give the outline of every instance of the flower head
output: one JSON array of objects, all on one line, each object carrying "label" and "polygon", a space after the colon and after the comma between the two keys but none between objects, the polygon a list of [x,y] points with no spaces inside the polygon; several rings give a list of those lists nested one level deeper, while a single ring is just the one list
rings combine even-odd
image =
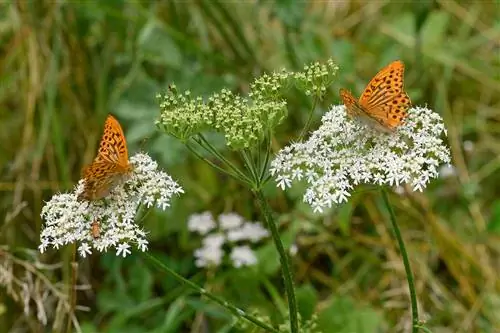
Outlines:
[{"label": "flower head", "polygon": [[207,211],[200,214],[194,214],[189,217],[188,222],[188,230],[199,233],[200,235],[204,235],[216,227],[216,224],[211,213]]},{"label": "flower head", "polygon": [[281,150],[271,164],[271,173],[275,178],[279,187],[283,189],[290,187],[293,181],[303,179],[308,185],[303,200],[312,206],[315,211],[321,212],[324,208],[347,200],[353,187],[362,183],[369,183],[379,185],[399,185],[405,183],[411,184],[414,190],[422,190],[432,178],[437,178],[439,165],[450,162],[450,153],[440,136],[446,133],[441,117],[427,108],[417,107],[410,109],[404,124],[391,134],[382,133],[348,117],[344,105],[334,107],[323,116],[322,123],[318,130],[314,131],[307,141],[295,143]]},{"label": "flower head", "polygon": [[333,81],[337,71],[338,67],[332,59],[328,59],[324,64],[317,62],[305,66],[303,71],[294,73],[294,78],[296,85],[299,89],[304,90],[307,95],[312,95],[317,93],[321,96],[324,94]]},{"label": "flower head", "polygon": [[257,263],[257,259],[254,252],[248,245],[243,245],[245,246],[240,246],[233,248],[230,257],[233,263],[234,267],[238,268],[244,266],[251,266],[256,264]]},{"label": "flower head", "polygon": [[244,220],[241,216],[235,213],[227,213],[219,215],[219,224],[221,228],[225,230],[238,228],[239,227],[243,224]]},{"label": "flower head", "polygon": [[189,90],[181,94],[171,90],[167,94],[159,95],[161,112],[160,119],[157,124],[170,134],[184,141],[201,131],[210,129],[224,134],[228,146],[234,149],[253,146],[261,141],[268,130],[278,125],[286,117],[286,102],[282,100],[269,100],[260,98],[252,100],[237,95],[224,88],[218,93],[212,95],[205,101],[200,97],[191,97]]},{"label": "flower head", "polygon": [[[114,188],[108,196],[103,199],[94,201],[80,201],[76,199],[83,190],[85,180],[80,180],[73,192],[54,195],[45,205],[42,209],[41,217],[45,221],[41,235],[41,242],[39,249],[42,253],[50,246],[57,248],[66,244],[76,242],[80,243],[78,250],[80,255],[84,257],[95,249],[102,252],[114,247],[118,255],[127,256],[130,252],[130,242],[142,251],[147,250],[146,232],[135,223],[135,216],[138,208],[142,205],[148,208],[154,206],[164,210],[170,205],[171,197],[175,194],[183,193],[182,188],[166,173],[157,169],[158,165],[148,155],[140,153],[130,157],[130,162],[134,167],[133,171],[123,184]],[[97,236],[92,229],[97,223],[99,231]]]},{"label": "flower head", "polygon": [[[249,245],[245,245],[245,243],[256,243],[269,236],[269,232],[258,222],[248,222],[241,216],[235,213],[225,213],[218,216],[216,225],[211,224],[214,221],[210,213],[206,212],[202,214],[194,214],[189,218],[188,227],[190,231],[198,232],[204,236],[201,247],[195,250],[194,254],[196,267],[219,266],[227,255],[226,250],[231,250],[229,258],[233,266],[237,268],[244,266],[249,266],[257,263],[257,258]],[[192,221],[201,217],[210,217],[210,230],[203,233],[199,232],[200,226],[198,221],[198,228],[193,228],[189,227]]]},{"label": "flower head", "polygon": [[252,147],[262,142],[267,134],[282,122],[287,115],[287,104],[283,96],[284,90],[293,84],[308,94],[322,95],[331,83],[338,67],[331,60],[324,64],[315,63],[304,67],[303,72],[295,72],[283,70],[268,74],[264,74],[251,84],[248,96],[244,97],[225,89],[206,98],[192,96],[189,91],[178,92],[175,86],[171,86],[168,92],[158,95],[161,113],[157,125],[166,132],[184,141],[201,132],[207,130],[218,132],[224,135],[227,145],[233,149],[239,149]]}]

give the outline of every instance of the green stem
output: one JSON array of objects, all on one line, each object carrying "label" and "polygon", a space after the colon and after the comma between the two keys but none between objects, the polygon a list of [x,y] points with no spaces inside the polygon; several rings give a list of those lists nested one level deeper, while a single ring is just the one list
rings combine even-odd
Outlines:
[{"label": "green stem", "polygon": [[269,133],[266,137],[266,149],[265,160],[263,165],[261,165],[261,172],[259,178],[259,182],[263,185],[265,184],[264,179],[268,167],[269,161],[269,159],[271,151],[271,134]]},{"label": "green stem", "polygon": [[317,102],[319,98],[318,94],[316,94],[307,120],[299,136],[298,141],[302,141],[308,130],[312,119]]},{"label": "green stem", "polygon": [[241,150],[240,153],[244,162],[244,164],[248,171],[250,172],[251,178],[253,181],[254,187],[253,185],[252,189],[257,187],[258,181],[257,171],[254,165],[252,157],[248,154],[246,150]]},{"label": "green stem", "polygon": [[221,154],[216,148],[211,145],[209,141],[205,139],[203,135],[199,134],[198,135],[198,139],[200,140],[195,140],[199,145],[216,156],[218,159],[231,169],[235,173],[240,177],[243,179],[246,179],[248,183],[250,183],[249,178],[232,163]]},{"label": "green stem", "polygon": [[290,320],[290,333],[298,333],[298,325],[297,306],[294,288],[292,272],[291,273],[289,256],[285,250],[280,237],[279,231],[272,215],[271,210],[260,188],[254,191],[259,203],[261,209],[264,215],[264,218],[268,228],[271,232],[272,237],[279,254],[285,289],[287,295]]},{"label": "green stem", "polygon": [[419,322],[418,307],[413,275],[411,268],[410,263],[402,235],[397,223],[394,212],[390,204],[386,189],[381,189],[383,200],[389,212],[391,222],[400,250],[403,261],[407,279],[410,295],[412,315],[412,333],[417,333],[419,329]]},{"label": "green stem", "polygon": [[183,277],[171,269],[155,257],[147,252],[144,252],[143,255],[154,264],[175,278],[179,282],[186,285],[191,288],[215,302],[226,309],[234,315],[239,318],[243,318],[261,328],[274,333],[280,333],[280,331],[261,321],[253,316],[238,308],[226,301],[212,294],[205,289],[193,282]]},{"label": "green stem", "polygon": [[238,174],[228,170],[226,170],[220,167],[206,158],[202,156],[188,143],[186,143],[186,146],[196,157],[205,162],[217,170],[221,171],[223,173],[227,174],[232,177],[250,186],[252,185],[248,178],[240,172]]},{"label": "green stem", "polygon": [[72,320],[75,313],[76,299],[76,290],[77,278],[78,264],[76,260],[76,246],[74,243],[71,248],[72,254],[72,259],[70,264],[71,266],[71,279],[69,291],[69,298],[70,298],[67,324],[66,327],[66,333],[72,333]]}]

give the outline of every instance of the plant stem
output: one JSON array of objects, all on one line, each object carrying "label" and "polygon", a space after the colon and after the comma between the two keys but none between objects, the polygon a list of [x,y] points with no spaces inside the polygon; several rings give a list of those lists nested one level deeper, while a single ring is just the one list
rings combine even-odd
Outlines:
[{"label": "plant stem", "polygon": [[220,167],[206,158],[202,156],[188,143],[186,143],[186,146],[196,157],[205,162],[217,170],[218,170],[248,185],[248,186],[252,186],[252,184],[244,174],[239,171],[238,170],[238,173],[231,172],[233,171],[226,170]]},{"label": "plant stem", "polygon": [[212,294],[197,284],[183,277],[170,268],[155,257],[147,252],[142,253],[147,259],[160,268],[171,275],[177,280],[181,283],[184,284],[210,299],[226,309],[234,315],[239,318],[243,318],[261,328],[274,333],[280,333],[280,331],[261,321],[253,316],[238,308],[226,301]]},{"label": "plant stem", "polygon": [[279,255],[286,294],[287,294],[288,304],[290,319],[290,333],[298,333],[298,326],[297,307],[292,274],[290,267],[290,263],[289,256],[285,250],[281,240],[277,226],[272,216],[271,210],[262,192],[261,188],[254,190],[254,192],[257,198],[265,219],[267,226],[270,231]]},{"label": "plant stem", "polygon": [[386,190],[382,188],[381,190],[382,194],[383,200],[389,212],[391,222],[400,250],[403,261],[407,279],[410,295],[412,315],[412,333],[417,333],[419,329],[419,322],[418,307],[413,275],[410,264],[404,241],[402,237],[401,232],[396,221],[395,215],[389,200]]},{"label": "plant stem", "polygon": [[[212,146],[208,140],[206,140],[202,134],[198,134],[198,139],[195,139],[195,142],[208,152],[213,154],[215,156],[241,178],[247,180],[249,185],[251,183],[250,182],[243,172],[236,166],[230,161],[223,156],[215,147]],[[219,169],[222,170],[224,169]],[[223,173],[225,172],[224,170]]]},{"label": "plant stem", "polygon": [[314,112],[317,102],[319,98],[318,94],[316,94],[307,120],[299,136],[298,141],[302,141],[309,128]]},{"label": "plant stem", "polygon": [[72,320],[75,313],[76,297],[77,272],[78,268],[78,264],[76,261],[76,246],[74,243],[71,247],[72,255],[72,259],[70,264],[71,266],[71,280],[68,292],[70,301],[69,303],[68,318],[66,328],[66,333],[72,333]]}]

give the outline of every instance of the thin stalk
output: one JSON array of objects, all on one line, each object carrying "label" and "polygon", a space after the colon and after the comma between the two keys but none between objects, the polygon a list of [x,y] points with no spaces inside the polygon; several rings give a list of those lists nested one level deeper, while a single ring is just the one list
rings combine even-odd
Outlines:
[{"label": "thin stalk", "polygon": [[247,169],[250,173],[253,181],[253,185],[254,183],[256,185],[252,187],[252,189],[256,188],[257,183],[258,185],[257,171],[255,167],[251,156],[248,155],[246,150],[241,150],[240,153]]},{"label": "thin stalk", "polygon": [[298,141],[302,141],[309,128],[317,102],[319,98],[318,92],[315,96],[311,109],[309,112],[309,115],[305,125],[304,126],[299,136]]},{"label": "thin stalk", "polygon": [[179,282],[191,288],[215,302],[226,309],[238,318],[242,318],[252,323],[257,326],[270,332],[276,333],[280,333],[280,331],[274,328],[263,322],[239,308],[238,308],[226,301],[214,295],[195,283],[183,277],[167,266],[158,259],[147,252],[144,252],[143,255],[154,264],[175,278]]},{"label": "thin stalk", "polygon": [[76,261],[76,246],[77,245],[73,244],[72,249],[71,272],[71,279],[69,291],[69,299],[70,297],[68,317],[66,328],[66,333],[72,333],[72,320],[74,315],[76,303],[76,290],[77,276],[78,264]]},{"label": "thin stalk", "polygon": [[290,333],[298,333],[298,318],[297,313],[298,313],[293,281],[292,272],[290,268],[290,263],[289,256],[285,250],[276,224],[274,220],[269,206],[260,188],[254,192],[258,200],[259,205],[264,215],[264,218],[268,228],[271,232],[272,237],[279,254],[285,289],[287,295],[290,320]]},{"label": "thin stalk", "polygon": [[264,163],[261,167],[261,172],[259,178],[259,182],[261,185],[261,186],[265,184],[268,181],[264,181],[265,174],[267,170],[268,167],[271,150],[271,135],[270,132],[268,136],[266,136],[266,151]]},{"label": "thin stalk", "polygon": [[412,333],[417,333],[419,329],[419,322],[418,307],[413,275],[411,268],[410,263],[402,235],[397,223],[394,212],[390,204],[386,189],[381,189],[383,200],[389,212],[391,222],[400,250],[403,261],[407,279],[410,295],[412,315]]},{"label": "thin stalk", "polygon": [[213,154],[233,171],[234,173],[238,174],[241,178],[246,179],[249,181],[248,177],[241,171],[232,163],[227,159],[214,147],[202,136],[204,135],[199,134],[198,137],[200,141],[196,141],[199,145],[205,149]]},{"label": "thin stalk", "polygon": [[242,174],[242,175],[231,172],[233,171],[223,169],[208,159],[202,156],[194,149],[193,149],[189,143],[186,143],[186,146],[196,157],[205,162],[217,170],[218,170],[223,173],[227,174],[232,177],[250,186],[252,185],[246,176]]}]

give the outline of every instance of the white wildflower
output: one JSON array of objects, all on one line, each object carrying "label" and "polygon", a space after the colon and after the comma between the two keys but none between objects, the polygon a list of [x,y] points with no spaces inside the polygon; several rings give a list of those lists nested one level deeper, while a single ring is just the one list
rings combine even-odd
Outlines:
[{"label": "white wildflower", "polygon": [[215,233],[217,234],[212,234],[205,237],[202,242],[205,247],[222,247],[222,246],[225,242],[225,237],[223,234]]},{"label": "white wildflower", "polygon": [[244,246],[240,246],[233,248],[232,253],[231,251],[230,257],[234,267],[239,268],[243,266],[251,266],[256,264],[257,262],[257,258],[252,250],[249,246],[245,245]]},{"label": "white wildflower", "polygon": [[200,235],[204,235],[216,227],[216,224],[213,217],[211,213],[207,211],[199,214],[194,214],[189,217],[188,222],[188,230],[190,231],[199,233]]},{"label": "white wildflower", "polygon": [[223,229],[225,230],[234,229],[241,226],[244,221],[243,217],[235,213],[227,213],[219,215],[219,226]]},{"label": "white wildflower", "polygon": [[382,133],[346,116],[344,105],[335,106],[322,117],[322,125],[314,132],[307,141],[292,144],[281,150],[271,164],[271,174],[275,177],[278,187],[287,188],[291,186],[291,180],[305,174],[304,180],[308,185],[303,198],[316,211],[322,212],[323,209],[347,200],[353,187],[362,183],[397,186],[407,183],[412,185],[413,190],[423,190],[430,180],[437,177],[439,165],[450,162],[450,153],[440,136],[446,133],[441,117],[436,113],[426,108],[418,107],[411,108],[404,123],[391,134]]},{"label": "white wildflower", "polygon": [[463,147],[464,151],[468,152],[469,153],[473,151],[475,147],[475,146],[474,142],[469,140],[465,140],[463,143]]},{"label": "white wildflower", "polygon": [[249,240],[255,243],[269,236],[269,232],[258,222],[252,223],[247,221],[241,228],[229,230],[227,236],[229,240],[234,242],[242,240]]},{"label": "white wildflower", "polygon": [[128,243],[122,243],[118,245],[116,253],[117,256],[120,256],[120,254],[124,257],[125,257],[132,252],[129,250],[130,246]]},{"label": "white wildflower", "polygon": [[[258,222],[245,222],[244,218],[236,213],[231,212],[219,215],[215,226],[210,223],[203,223],[197,222],[195,227],[195,223],[190,223],[192,219],[188,222],[188,229],[204,235],[202,242],[202,246],[194,251],[195,261],[196,267],[219,266],[223,260],[229,254],[234,267],[241,267],[255,264],[257,259],[248,245],[242,244],[245,240],[248,243],[256,243],[264,238],[269,237],[269,232]],[[206,231],[200,232],[200,224],[205,225],[210,225],[210,230]],[[197,219],[204,214],[197,214]],[[238,242],[238,246],[236,246],[235,242]],[[208,215],[204,217],[208,219]]]},{"label": "white wildflower", "polygon": [[438,172],[440,177],[445,178],[449,178],[455,176],[457,172],[456,173],[456,169],[453,165],[449,164],[445,164],[447,165],[443,165],[440,167]]},{"label": "white wildflower", "polygon": [[221,264],[223,256],[224,256],[224,252],[221,246],[210,246],[204,245],[204,246],[194,251],[194,255],[196,259],[194,264],[198,267],[217,266]]},{"label": "white wildflower", "polygon": [[[92,201],[78,201],[77,197],[83,190],[84,179],[80,181],[73,192],[54,195],[45,205],[42,209],[41,216],[44,222],[39,249],[42,253],[50,246],[57,249],[62,246],[71,243],[79,242],[78,252],[83,257],[92,253],[92,249],[102,252],[114,247],[117,255],[125,256],[131,253],[130,249],[130,243],[135,244],[138,249],[142,251],[147,250],[146,232],[141,229],[134,221],[137,210],[142,205],[148,207],[155,206],[163,210],[169,206],[172,195],[183,193],[182,188],[166,173],[157,169],[158,165],[146,154],[140,153],[130,157],[130,163],[134,166],[133,171],[123,184],[114,188],[108,196],[100,200]],[[95,222],[99,224],[99,236],[95,238],[92,232],[92,226]]]}]

